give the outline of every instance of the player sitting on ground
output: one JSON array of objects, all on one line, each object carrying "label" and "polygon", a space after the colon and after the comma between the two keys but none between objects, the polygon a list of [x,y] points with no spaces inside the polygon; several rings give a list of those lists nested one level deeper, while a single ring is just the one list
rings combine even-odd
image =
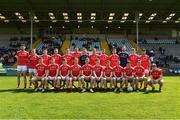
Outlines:
[{"label": "player sitting on ground", "polygon": [[93,75],[94,83],[94,87],[98,87],[97,86],[100,81],[100,87],[102,90],[103,82],[103,68],[100,64],[100,60],[98,59],[96,59],[96,64],[93,68]]},{"label": "player sitting on ground", "polygon": [[110,89],[112,89],[112,85],[114,84],[113,77],[113,70],[111,66],[110,67],[110,62],[109,59],[106,63],[106,66],[103,71],[103,84],[105,88],[105,91],[107,91],[107,82],[110,82]]},{"label": "player sitting on ground", "polygon": [[35,74],[35,68],[38,63],[39,56],[36,54],[36,50],[34,48],[33,50],[32,48],[31,53],[29,56],[29,67],[28,65],[29,69],[30,83],[29,89],[30,88],[32,87],[32,83],[31,80],[32,78]]},{"label": "player sitting on ground", "polygon": [[55,63],[55,59],[52,57],[50,61],[50,63],[47,67],[47,75],[45,80],[46,86],[47,89],[48,87],[48,82],[51,81],[53,82],[53,88],[56,88],[58,76],[59,70],[59,65]]},{"label": "player sitting on ground", "polygon": [[[69,81],[70,70],[70,66],[67,64],[67,60],[65,59],[63,59],[62,62],[62,64],[59,68],[59,75],[61,76],[58,77],[57,86],[61,88],[62,89],[63,89],[65,85],[65,81],[67,84],[67,81]],[[64,83],[63,86],[61,85],[62,81]]]},{"label": "player sitting on ground", "polygon": [[[137,62],[137,67],[136,65],[134,69],[135,75],[135,85],[136,85],[135,89],[138,93],[139,89],[139,81],[140,83],[143,82],[145,83],[147,81],[147,77],[145,77],[145,71],[144,67],[141,66],[141,62],[139,59]],[[144,84],[144,86],[145,86],[145,85]]]},{"label": "player sitting on ground", "polygon": [[131,65],[129,61],[128,60],[127,65],[124,69],[124,74],[125,82],[126,90],[128,88],[128,84],[130,81],[131,86],[133,89],[134,90],[135,81],[134,74],[134,70],[132,66],[131,68]]},{"label": "player sitting on ground", "polygon": [[83,65],[81,71],[82,69],[81,73],[82,72],[81,82],[82,84],[82,88],[83,86],[82,92],[85,92],[86,90],[85,86],[85,82],[90,82],[90,92],[94,92],[93,87],[94,80],[92,76],[92,68],[93,68],[89,63],[89,58],[87,58],[85,62],[85,65]]},{"label": "player sitting on ground", "polygon": [[38,61],[38,63],[35,67],[35,76],[33,76],[33,78],[31,80],[34,86],[36,92],[38,89],[38,81],[41,81],[41,83],[43,87],[42,91],[44,91],[45,80],[46,70],[47,66],[43,63],[43,59],[41,58],[39,58]]},{"label": "player sitting on ground", "polygon": [[20,87],[20,82],[21,74],[23,74],[24,80],[24,88],[26,88],[27,82],[27,78],[26,74],[27,70],[27,65],[29,54],[25,49],[26,48],[24,44],[22,44],[20,48],[21,48],[21,50],[17,52],[18,61],[17,64],[18,64],[17,67],[18,81],[17,80],[18,84],[17,89],[21,88]]},{"label": "player sitting on ground", "polygon": [[69,80],[67,80],[67,88],[71,88],[69,89],[72,90],[72,86],[74,81],[78,81],[78,87],[80,91],[81,82],[80,77],[81,71],[81,67],[78,63],[79,58],[75,58],[74,61],[74,65],[71,66],[70,76],[71,74],[71,76]]},{"label": "player sitting on ground", "polygon": [[118,88],[118,87],[117,83],[120,82],[120,92],[124,91],[123,90],[123,86],[125,83],[125,79],[124,81],[123,74],[124,70],[123,67],[120,66],[120,62],[119,59],[116,63],[118,64],[113,68],[113,73],[114,79],[113,77],[114,81],[114,84],[115,88],[114,92],[117,92]]},{"label": "player sitting on ground", "polygon": [[150,76],[151,78],[146,82],[145,87],[145,92],[147,89],[147,85],[150,85],[152,87],[152,91],[156,90],[155,89],[155,84],[159,84],[159,91],[161,92],[162,87],[164,82],[163,78],[162,80],[163,74],[162,69],[158,68],[157,68],[156,64],[152,64],[152,70],[150,72]]}]

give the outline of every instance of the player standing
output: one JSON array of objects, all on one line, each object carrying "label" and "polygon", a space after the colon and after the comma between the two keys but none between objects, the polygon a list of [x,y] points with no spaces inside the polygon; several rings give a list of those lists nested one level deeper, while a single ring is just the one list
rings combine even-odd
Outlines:
[{"label": "player standing", "polygon": [[53,53],[52,58],[56,59],[55,60],[55,63],[59,65],[59,67],[62,63],[62,56],[58,53],[58,49],[56,47],[54,50],[54,55]]},{"label": "player standing", "polygon": [[66,52],[66,54],[62,57],[67,60],[67,64],[70,66],[73,65],[73,59],[74,59],[70,52],[70,49],[67,49]]},{"label": "player standing", "polygon": [[84,65],[86,60],[88,57],[87,49],[85,48],[84,47],[81,55],[80,58],[80,65],[83,66]]},{"label": "player standing", "polygon": [[112,67],[116,66],[116,62],[119,60],[119,56],[116,54],[116,50],[117,49],[113,48],[112,55],[109,56],[110,64],[111,68]]},{"label": "player standing", "polygon": [[28,65],[29,70],[30,82],[30,89],[32,86],[31,78],[32,80],[32,78],[35,74],[35,68],[38,63],[39,56],[36,54],[36,50],[34,48],[33,50],[32,48],[31,53],[29,56],[29,64],[28,62],[29,66]]},{"label": "player standing", "polygon": [[78,58],[78,64],[80,64],[80,60],[81,52],[80,52],[78,47],[76,47],[74,52],[72,54],[73,58]]},{"label": "player standing", "polygon": [[122,49],[122,51],[118,53],[120,61],[120,66],[125,67],[126,67],[126,66],[128,59],[129,55],[127,51],[126,50],[126,46],[123,46]]},{"label": "player standing", "polygon": [[19,90],[20,86],[20,82],[21,74],[23,74],[24,80],[24,88],[26,88],[27,82],[27,78],[26,74],[27,70],[27,64],[29,56],[29,53],[25,50],[26,48],[24,44],[22,44],[20,48],[21,48],[21,50],[17,52],[18,61],[17,64],[17,69],[18,79],[17,83],[18,83],[17,87]]},{"label": "player standing", "polygon": [[129,62],[130,61],[132,67],[135,67],[137,64],[138,59],[139,61],[139,57],[136,53],[136,52],[135,48],[132,48],[131,51],[131,53],[129,57],[128,58]]},{"label": "player standing", "polygon": [[51,57],[52,56],[48,55],[48,50],[46,48],[43,50],[43,54],[41,56],[42,60],[43,58],[43,63],[48,66],[50,61]]},{"label": "player standing", "polygon": [[100,56],[99,54],[100,65],[104,67],[106,66],[106,61],[108,60],[108,56],[106,54],[105,49],[102,49],[102,52]]},{"label": "player standing", "polygon": [[93,52],[92,53],[89,57],[90,64],[93,66],[96,65],[96,60],[99,56],[97,53],[95,48],[93,48]]}]

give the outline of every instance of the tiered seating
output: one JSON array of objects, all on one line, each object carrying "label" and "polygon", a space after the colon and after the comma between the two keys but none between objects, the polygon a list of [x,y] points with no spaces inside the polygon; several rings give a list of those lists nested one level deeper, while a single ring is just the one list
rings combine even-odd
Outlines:
[{"label": "tiered seating", "polygon": [[132,46],[128,41],[128,40],[124,38],[125,39],[121,38],[117,39],[109,38],[108,41],[109,46],[110,45],[114,45],[114,44],[118,46],[116,47],[120,47],[125,46],[127,47],[127,51],[130,52],[132,47]]},{"label": "tiered seating", "polygon": [[174,39],[157,39],[159,40],[151,39],[146,39],[148,45],[149,44],[176,44],[176,40]]}]

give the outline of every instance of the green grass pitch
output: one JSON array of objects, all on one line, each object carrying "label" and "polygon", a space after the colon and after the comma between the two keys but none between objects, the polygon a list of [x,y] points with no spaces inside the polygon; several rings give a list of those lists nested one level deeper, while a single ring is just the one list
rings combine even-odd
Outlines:
[{"label": "green grass pitch", "polygon": [[158,92],[145,94],[143,92],[135,93],[137,92],[129,93],[124,93],[126,92],[115,94],[117,93],[111,92],[103,93],[99,92],[93,93],[81,93],[75,92],[71,93],[63,92],[59,92],[57,93],[52,91],[45,93],[38,92],[36,93],[29,89],[27,90],[16,90],[16,77],[10,77],[0,76],[0,119],[46,119],[108,119],[161,119],[180,119],[180,77],[165,77],[165,84],[163,88],[161,93]]}]

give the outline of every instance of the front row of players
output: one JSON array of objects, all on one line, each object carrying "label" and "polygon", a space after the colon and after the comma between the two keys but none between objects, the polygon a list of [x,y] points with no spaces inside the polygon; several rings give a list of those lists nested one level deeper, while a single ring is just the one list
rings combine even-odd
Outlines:
[{"label": "front row of players", "polygon": [[[162,78],[163,74],[161,69],[157,68],[156,64],[152,64],[152,69],[148,72],[150,73],[146,74],[144,69],[141,65],[140,61],[137,62],[137,66],[133,68],[131,66],[129,61],[127,65],[125,68],[124,68],[120,66],[120,61],[117,61],[117,65],[113,68],[110,67],[110,61],[106,61],[106,65],[104,68],[100,65],[100,61],[98,58],[96,61],[96,65],[92,67],[89,63],[89,59],[87,58],[84,65],[81,67],[78,63],[78,58],[74,58],[74,64],[71,66],[68,65],[66,59],[63,59],[63,63],[60,67],[55,63],[55,59],[51,58],[50,64],[47,66],[43,64],[43,59],[39,57],[38,63],[36,66],[36,71],[34,76],[31,80],[31,81],[34,85],[35,89],[35,91],[40,90],[45,91],[43,90],[48,89],[48,85],[49,81],[52,81],[52,84],[54,88],[60,89],[64,89],[65,87],[71,91],[74,84],[74,81],[78,81],[78,88],[81,92],[85,92],[86,88],[85,84],[86,82],[90,82],[90,92],[94,92],[94,88],[100,87],[100,89],[104,89],[106,91],[108,87],[107,83],[111,83],[110,84],[109,88],[112,89],[114,85],[114,91],[117,92],[118,90],[121,91],[128,89],[130,87],[132,90],[137,91],[141,88],[142,88],[142,84],[144,83],[144,91],[147,91],[147,85],[151,86],[153,91],[154,91],[155,87],[155,84],[159,84],[159,90],[160,92],[163,85],[163,80]],[[42,82],[40,83],[42,84],[38,85],[38,81]],[[150,79],[148,79],[148,74],[150,75]],[[120,83],[120,87],[118,87],[118,83]],[[130,83],[130,86],[127,84]],[[139,88],[139,84],[140,82],[140,86]]]}]

